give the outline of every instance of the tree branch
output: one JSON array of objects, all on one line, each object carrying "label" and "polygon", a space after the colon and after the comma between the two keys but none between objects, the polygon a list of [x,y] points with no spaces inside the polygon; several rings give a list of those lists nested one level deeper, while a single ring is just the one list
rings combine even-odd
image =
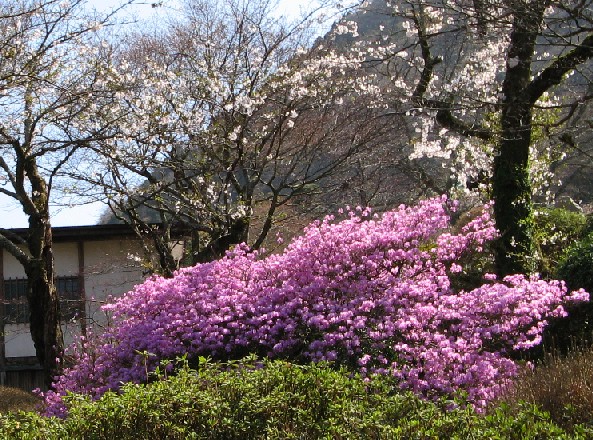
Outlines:
[{"label": "tree branch", "polygon": [[432,108],[437,110],[436,120],[440,125],[465,137],[473,137],[488,141],[489,140],[493,139],[494,135],[491,130],[477,124],[469,124],[454,116],[450,104],[440,101],[429,101],[427,103],[429,108]]},{"label": "tree branch", "polygon": [[473,124],[469,124],[454,116],[451,108],[451,104],[440,100],[430,100],[423,98],[432,79],[434,68],[443,61],[440,57],[433,57],[430,51],[430,47],[428,37],[424,31],[421,20],[416,13],[414,15],[413,20],[417,30],[424,66],[421,71],[420,79],[412,95],[412,102],[419,107],[432,109],[437,111],[436,121],[442,126],[463,136],[470,137],[476,137],[483,140],[489,140],[493,138],[493,134],[489,129]]},{"label": "tree branch", "polygon": [[14,241],[8,238],[8,235],[13,235],[8,231],[4,229],[0,229],[0,249],[5,249],[14,257],[25,267],[30,263],[31,257],[24,252]]},{"label": "tree branch", "polygon": [[552,87],[561,83],[565,75],[587,60],[593,58],[593,33],[587,36],[581,44],[565,55],[558,58],[549,66],[542,71],[538,76],[531,81],[525,90],[524,94],[526,101],[533,105],[544,93]]}]

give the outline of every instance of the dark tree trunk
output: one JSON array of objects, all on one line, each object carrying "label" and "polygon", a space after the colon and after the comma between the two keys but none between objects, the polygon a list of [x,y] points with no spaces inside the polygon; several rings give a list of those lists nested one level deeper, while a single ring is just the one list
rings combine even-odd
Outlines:
[{"label": "dark tree trunk", "polygon": [[494,211],[497,228],[501,231],[501,236],[496,247],[496,266],[498,274],[502,276],[514,273],[531,273],[535,268],[533,237],[533,227],[531,189],[528,160],[531,137],[531,129],[520,122],[531,116],[530,110],[518,108],[504,119],[507,125],[503,131],[505,138],[500,141],[499,154],[494,160],[493,198],[495,202]]},{"label": "dark tree trunk", "polygon": [[171,242],[170,233],[160,233],[156,230],[153,240],[154,245],[158,256],[159,262],[160,275],[166,278],[171,278],[177,269],[177,265],[170,244]]},{"label": "dark tree trunk", "polygon": [[[15,150],[17,154],[17,173],[28,178],[32,195],[31,199],[23,196],[23,206],[28,217],[29,229],[27,239],[27,246],[31,257],[23,266],[28,279],[28,300],[30,311],[30,330],[37,357],[43,369],[45,384],[51,388],[54,377],[60,374],[64,348],[58,293],[55,285],[54,260],[52,248],[53,242],[49,210],[49,197],[50,187],[42,177],[37,166],[35,157],[26,155],[27,149],[18,145],[15,140]],[[25,193],[24,186],[20,186],[21,192]],[[31,126],[27,122],[26,127],[31,130]],[[25,144],[29,145],[30,139]]]},{"label": "dark tree trunk", "polygon": [[488,10],[484,0],[474,0],[473,3],[475,11],[477,21],[477,25],[478,35],[482,36],[486,35],[487,31],[488,21]]},{"label": "dark tree trunk", "polygon": [[[529,157],[532,140],[532,115],[537,102],[545,93],[563,82],[567,75],[581,64],[593,58],[593,33],[583,28],[566,40],[566,47],[573,45],[572,50],[565,50],[540,72],[532,71],[537,39],[546,27],[545,21],[545,9],[555,3],[549,0],[505,0],[499,4],[506,8],[504,21],[512,15],[513,20],[508,51],[506,55],[506,72],[502,87],[500,130],[494,161],[492,180],[492,197],[495,202],[494,212],[496,224],[501,236],[495,249],[496,271],[501,276],[516,273],[531,273],[537,268],[533,232],[532,194]],[[433,69],[441,61],[430,54],[429,35],[424,31],[421,14],[413,18],[418,29],[419,45],[424,63],[412,100],[415,105],[436,110],[436,121],[442,126],[463,136],[491,141],[497,137],[488,127],[477,124],[468,124],[455,116],[450,103],[424,97],[433,76]],[[479,35],[488,31],[488,21],[492,19],[490,2],[483,0],[474,0]],[[573,101],[573,106],[578,106],[588,98],[584,96]],[[575,6],[573,13],[582,13],[586,5]]]},{"label": "dark tree trunk", "polygon": [[249,228],[249,218],[241,218],[237,220],[231,220],[228,228],[225,234],[214,238],[202,249],[195,256],[195,261],[198,263],[203,263],[213,261],[220,258],[234,245],[247,241]]},{"label": "dark tree trunk", "polygon": [[526,2],[517,2],[507,61],[506,75],[503,85],[503,106],[501,118],[501,135],[494,163],[493,188],[494,209],[496,224],[501,234],[495,255],[497,272],[501,276],[516,273],[532,273],[535,267],[533,236],[532,193],[529,171],[529,154],[532,132],[532,103],[524,92],[530,83],[531,65],[535,49],[535,45],[545,5],[531,5]]},{"label": "dark tree trunk", "polygon": [[32,257],[29,264],[24,268],[28,279],[28,299],[30,310],[30,329],[36,352],[37,357],[43,368],[45,384],[50,387],[55,376],[60,372],[63,353],[63,337],[60,322],[60,308],[59,297],[56,289],[54,277],[54,261],[52,249],[52,234],[49,222],[46,218],[30,218],[28,244]]}]

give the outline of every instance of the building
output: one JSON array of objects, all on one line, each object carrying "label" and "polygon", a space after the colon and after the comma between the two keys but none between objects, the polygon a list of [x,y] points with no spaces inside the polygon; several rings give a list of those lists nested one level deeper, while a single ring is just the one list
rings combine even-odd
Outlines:
[{"label": "building", "polygon": [[[128,225],[122,224],[53,228],[53,244],[57,288],[60,295],[65,344],[72,342],[74,337],[84,332],[90,327],[100,327],[106,324],[107,317],[99,308],[109,297],[123,294],[144,280],[146,274],[139,258],[142,254],[141,242]],[[43,386],[42,373],[35,357],[35,351],[29,330],[26,291],[27,280],[22,265],[11,255],[0,248],[0,381],[1,385],[30,389]],[[11,232],[24,236],[27,229],[12,229]]]}]

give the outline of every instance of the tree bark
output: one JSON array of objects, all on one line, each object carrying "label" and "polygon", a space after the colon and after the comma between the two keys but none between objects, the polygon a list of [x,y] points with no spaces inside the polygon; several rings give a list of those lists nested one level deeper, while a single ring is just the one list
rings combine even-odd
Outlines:
[{"label": "tree bark", "polygon": [[224,256],[225,252],[229,250],[232,246],[247,241],[250,223],[248,218],[241,218],[233,220],[229,220],[229,225],[225,234],[218,237],[214,237],[204,248],[199,251],[195,257],[195,261],[199,263],[205,263],[219,259]]},{"label": "tree bark", "polygon": [[496,224],[501,234],[495,253],[496,266],[498,275],[503,276],[514,273],[532,273],[535,269],[533,233],[532,193],[529,171],[529,153],[532,137],[532,112],[533,106],[524,92],[530,82],[531,69],[539,27],[543,17],[546,2],[532,5],[528,2],[518,2],[516,6],[509,50],[507,57],[507,68],[502,90],[504,96],[502,105],[501,124],[501,135],[494,163],[492,195],[495,203],[494,210]]},{"label": "tree bark", "polygon": [[[173,251],[171,247],[171,235],[169,230],[160,232],[161,231],[153,231],[153,243],[159,259],[159,268],[163,277],[168,278],[172,278],[174,273],[177,269],[177,263],[173,255]],[[162,225],[167,229],[168,225]]]},{"label": "tree bark", "polygon": [[[34,157],[27,154],[30,137],[26,137],[26,147],[15,144],[15,150],[17,154],[17,174],[21,176],[19,188],[22,195],[21,199],[26,202],[23,206],[28,218],[29,228],[26,242],[30,256],[27,262],[23,266],[28,279],[28,289],[27,293],[30,312],[30,330],[37,357],[43,369],[45,385],[50,389],[54,378],[60,373],[64,347],[61,322],[59,298],[55,283],[54,260],[52,248],[53,242],[49,209],[49,197],[50,187],[41,175]],[[27,198],[23,183],[26,177],[29,182],[32,196]],[[30,128],[28,123],[25,127]]]},{"label": "tree bark", "polygon": [[28,279],[28,299],[30,311],[30,329],[36,352],[37,357],[43,368],[45,384],[50,388],[54,378],[60,372],[63,353],[63,336],[60,321],[60,304],[54,276],[54,261],[52,249],[52,234],[50,225],[48,220],[44,218],[30,218],[28,243],[32,256],[29,264],[24,268]]}]

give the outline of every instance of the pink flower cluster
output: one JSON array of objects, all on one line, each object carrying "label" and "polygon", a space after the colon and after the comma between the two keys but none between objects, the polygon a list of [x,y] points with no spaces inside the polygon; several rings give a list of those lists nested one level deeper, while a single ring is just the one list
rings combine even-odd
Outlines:
[{"label": "pink flower cluster", "polygon": [[517,275],[498,280],[486,273],[483,286],[471,291],[452,291],[450,279],[464,269],[459,264],[462,256],[479,250],[497,235],[487,207],[455,236],[446,232],[450,222],[448,214],[455,204],[442,197],[377,215],[359,208],[348,212],[350,217],[338,222],[332,216],[312,224],[280,254],[262,258],[242,245],[221,260],[180,270],[172,279],[154,277],[105,308],[113,312],[114,325],[93,342],[94,350],[74,349],[75,365],[56,380],[56,393],[48,394],[48,402],[56,404],[66,391],[86,392],[98,396],[108,389],[117,389],[122,382],[146,380],[146,369],[154,369],[162,359],[203,355],[222,360],[239,358],[249,353],[301,362],[329,361],[352,368],[366,375],[376,373],[395,375],[403,387],[428,397],[449,395],[464,389],[477,407],[483,406],[517,371],[516,363],[507,356],[510,350],[528,348],[539,343],[547,318],[564,315],[563,302],[589,300],[584,290],[568,295],[562,282],[549,282]]}]

